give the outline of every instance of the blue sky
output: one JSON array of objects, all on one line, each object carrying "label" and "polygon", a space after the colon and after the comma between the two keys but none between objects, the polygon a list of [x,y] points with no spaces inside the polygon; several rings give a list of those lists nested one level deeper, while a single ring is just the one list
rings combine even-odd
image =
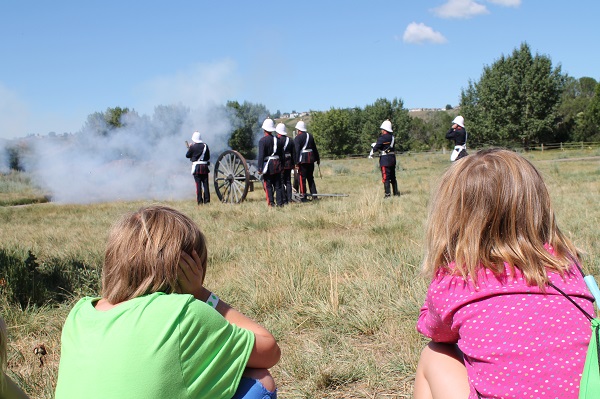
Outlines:
[{"label": "blue sky", "polygon": [[235,100],[262,103],[271,111],[287,112],[365,106],[380,98],[401,98],[406,108],[435,107],[458,104],[461,89],[480,77],[483,68],[526,41],[534,52],[546,55],[566,73],[577,78],[587,76],[600,80],[600,56],[597,25],[600,3],[596,0],[567,1],[533,0],[327,1],[162,1],[0,0],[0,138],[11,138],[34,134],[77,132],[90,114],[118,106],[132,108],[142,114],[151,114],[157,105],[182,104],[195,108]]}]

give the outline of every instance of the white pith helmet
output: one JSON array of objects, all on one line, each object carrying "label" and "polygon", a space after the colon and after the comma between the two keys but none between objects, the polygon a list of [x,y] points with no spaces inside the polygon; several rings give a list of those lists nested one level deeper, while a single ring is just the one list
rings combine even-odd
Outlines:
[{"label": "white pith helmet", "polygon": [[194,143],[198,143],[202,142],[201,135],[199,131],[194,131],[191,139]]},{"label": "white pith helmet", "polygon": [[391,121],[390,120],[386,120],[381,124],[380,129],[385,130],[390,133],[393,132],[392,127]]},{"label": "white pith helmet", "polygon": [[262,129],[266,131],[271,133],[275,131],[276,130],[275,127],[274,122],[272,119],[268,118],[266,119],[265,119],[262,125]]},{"label": "white pith helmet", "polygon": [[305,132],[307,131],[306,126],[304,121],[301,120],[297,122],[295,126],[295,129]]},{"label": "white pith helmet", "polygon": [[287,135],[286,127],[284,123],[278,123],[276,127],[276,133],[282,135]]},{"label": "white pith helmet", "polygon": [[464,119],[463,117],[459,115],[460,116],[456,116],[452,122],[453,124],[457,124],[462,127],[464,128]]}]

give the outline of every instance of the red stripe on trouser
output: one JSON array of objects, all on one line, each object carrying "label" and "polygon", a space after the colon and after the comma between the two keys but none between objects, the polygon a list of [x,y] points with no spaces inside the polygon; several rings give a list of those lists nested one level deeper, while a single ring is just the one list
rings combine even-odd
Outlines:
[{"label": "red stripe on trouser", "polygon": [[385,167],[382,166],[381,168],[382,172],[382,182],[385,183],[387,175],[386,177],[386,174]]},{"label": "red stripe on trouser", "polygon": [[269,199],[267,187],[267,182],[263,180],[263,186],[265,191],[267,203],[269,205],[271,204]]},{"label": "red stripe on trouser", "polygon": [[304,178],[302,174],[299,174],[300,178],[299,181],[300,189],[300,193],[305,195],[306,191],[305,187],[303,183],[305,179]]}]

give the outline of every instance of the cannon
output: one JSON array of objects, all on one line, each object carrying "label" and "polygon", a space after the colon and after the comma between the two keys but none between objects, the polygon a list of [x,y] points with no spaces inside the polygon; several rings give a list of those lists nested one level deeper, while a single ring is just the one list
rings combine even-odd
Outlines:
[{"label": "cannon", "polygon": [[[244,201],[248,193],[254,190],[254,182],[260,182],[262,188],[262,176],[258,173],[257,160],[247,160],[238,152],[234,150],[228,150],[220,154],[215,164],[213,173],[214,187],[216,194],[221,202],[230,203],[240,203]],[[304,194],[308,197],[347,197],[347,194]],[[301,196],[296,189],[293,189],[292,201],[297,202],[301,202]],[[294,187],[297,187],[297,175],[295,169],[293,172]]]},{"label": "cannon", "polygon": [[227,150],[219,155],[214,167],[213,175],[215,192],[221,202],[234,203],[241,203],[246,197],[248,192],[253,190],[253,183],[257,181],[261,181],[261,177],[258,172],[257,166],[257,161],[249,162],[238,152],[233,150]]}]

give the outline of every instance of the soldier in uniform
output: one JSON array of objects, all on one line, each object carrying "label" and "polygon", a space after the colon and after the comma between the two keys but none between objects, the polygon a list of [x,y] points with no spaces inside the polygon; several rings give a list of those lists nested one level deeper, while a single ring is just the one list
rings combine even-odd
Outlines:
[{"label": "soldier in uniform", "polygon": [[277,143],[282,149],[284,157],[283,160],[282,182],[283,200],[284,205],[292,201],[292,184],[291,177],[293,168],[294,170],[295,148],[294,142],[288,137],[285,124],[279,123],[276,127],[276,131],[279,142]]},{"label": "soldier in uniform", "polygon": [[191,172],[194,177],[196,187],[197,201],[198,205],[210,203],[209,178],[210,150],[206,143],[203,142],[199,131],[195,131],[192,136],[192,143],[188,148],[186,155],[192,162],[192,167]]},{"label": "soldier in uniform", "polygon": [[294,126],[297,131],[297,135],[294,140],[295,150],[296,154],[295,163],[299,173],[299,192],[301,196],[301,200],[304,202],[307,200],[305,196],[307,189],[307,183],[311,194],[315,195],[317,192],[316,186],[314,180],[314,165],[315,161],[320,166],[320,158],[313,136],[308,133],[304,121],[300,121]]},{"label": "soldier in uniform", "polygon": [[464,118],[459,115],[452,121],[453,124],[446,134],[446,139],[454,140],[455,144],[454,150],[451,155],[451,162],[462,158],[468,155],[466,150],[467,134],[464,125]]},{"label": "soldier in uniform", "polygon": [[401,195],[399,194],[395,172],[396,160],[394,149],[395,139],[393,135],[392,125],[389,120],[385,120],[380,127],[381,133],[376,143],[373,144],[371,153],[369,157],[372,158],[373,153],[379,152],[379,163],[382,175],[382,181],[384,185],[385,198],[391,197],[390,184],[392,188],[394,197]]},{"label": "soldier in uniform", "polygon": [[281,146],[279,146],[278,139],[271,134],[276,130],[272,119],[268,118],[263,122],[262,127],[264,134],[260,140],[258,146],[258,173],[261,174],[264,188],[266,192],[268,206],[273,206],[276,198],[277,206],[283,206],[283,195],[281,183],[281,179],[283,152]]}]

